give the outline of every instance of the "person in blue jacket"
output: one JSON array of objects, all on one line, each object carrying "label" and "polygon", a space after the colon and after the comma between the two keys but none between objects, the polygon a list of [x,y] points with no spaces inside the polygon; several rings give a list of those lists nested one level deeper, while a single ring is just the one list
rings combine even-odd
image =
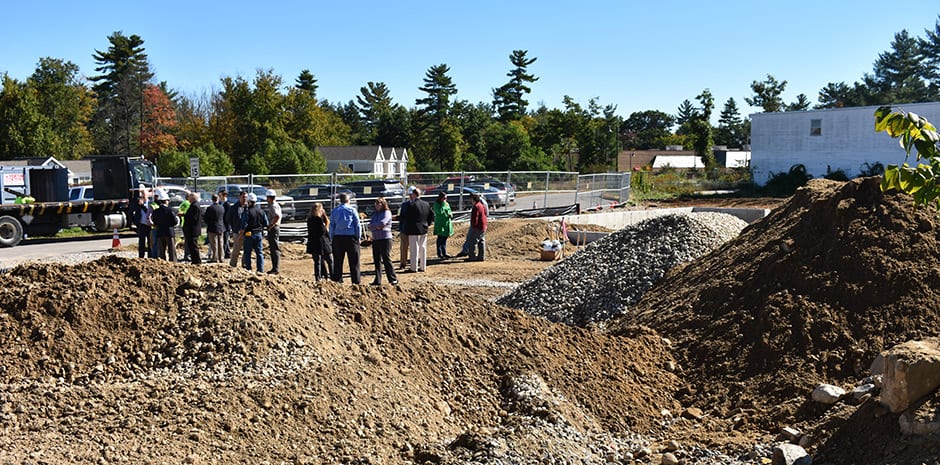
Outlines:
[{"label": "person in blue jacket", "polygon": [[333,209],[330,215],[329,233],[333,247],[334,265],[332,276],[333,281],[342,283],[343,269],[343,263],[345,258],[349,259],[350,276],[353,284],[359,284],[361,279],[360,272],[360,239],[362,235],[361,221],[357,211],[349,205],[349,199],[346,193],[341,193],[339,197],[340,205]]}]

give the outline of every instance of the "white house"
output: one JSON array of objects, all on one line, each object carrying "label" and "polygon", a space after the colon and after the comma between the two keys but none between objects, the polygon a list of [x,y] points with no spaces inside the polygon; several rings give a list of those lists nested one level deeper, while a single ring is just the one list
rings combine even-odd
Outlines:
[{"label": "white house", "polygon": [[[408,156],[404,148],[397,148],[384,149],[380,146],[321,146],[316,149],[326,160],[328,172],[359,173],[388,177],[402,177],[407,171]],[[384,151],[389,150],[387,155]]]},{"label": "white house", "polygon": [[61,161],[52,156],[45,158],[28,158],[0,161],[0,165],[13,166],[37,166],[49,168],[63,168],[68,170],[69,185],[84,184],[91,183],[91,163],[89,159],[75,160],[67,160]]},{"label": "white house", "polygon": [[[755,182],[760,185],[766,184],[772,174],[788,172],[793,165],[802,164],[813,177],[823,177],[830,171],[843,170],[850,178],[858,176],[865,167],[879,163],[885,166],[904,163],[906,155],[897,140],[874,130],[874,114],[878,106],[859,107],[792,112],[760,113],[751,115],[751,170]],[[940,124],[940,102],[892,105],[894,109],[923,116],[935,125]],[[912,159],[908,162],[914,164],[916,160]]]}]

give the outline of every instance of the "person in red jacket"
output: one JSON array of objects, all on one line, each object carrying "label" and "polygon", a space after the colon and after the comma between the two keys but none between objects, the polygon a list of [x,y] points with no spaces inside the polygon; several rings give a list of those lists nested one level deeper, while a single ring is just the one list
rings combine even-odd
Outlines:
[{"label": "person in red jacket", "polygon": [[470,216],[470,225],[467,235],[467,244],[468,256],[467,261],[483,261],[485,257],[485,234],[487,227],[487,209],[479,194],[475,193],[470,195],[473,203]]}]

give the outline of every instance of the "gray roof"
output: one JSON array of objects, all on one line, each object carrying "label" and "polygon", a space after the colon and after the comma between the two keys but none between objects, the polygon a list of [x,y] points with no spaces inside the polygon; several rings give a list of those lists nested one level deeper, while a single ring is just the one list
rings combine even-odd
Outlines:
[{"label": "gray roof", "polygon": [[378,154],[381,150],[381,146],[320,146],[316,148],[326,160],[338,161],[336,160],[375,160]]}]

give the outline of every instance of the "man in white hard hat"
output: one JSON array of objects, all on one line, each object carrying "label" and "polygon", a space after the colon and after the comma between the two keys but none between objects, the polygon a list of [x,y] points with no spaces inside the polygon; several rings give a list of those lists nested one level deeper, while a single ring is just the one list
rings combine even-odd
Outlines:
[{"label": "man in white hard hat", "polygon": [[161,259],[166,259],[172,262],[177,262],[175,246],[175,228],[178,223],[178,218],[169,206],[169,198],[165,191],[159,188],[155,192],[155,197],[160,207],[155,209],[151,216],[153,227],[156,232],[157,252],[157,257]]},{"label": "man in white hard hat", "polygon": [[268,220],[267,234],[272,265],[272,269],[267,273],[275,275],[279,274],[279,266],[281,254],[279,243],[279,230],[282,218],[281,207],[276,200],[276,191],[269,189],[265,193],[268,206],[267,210]]}]

